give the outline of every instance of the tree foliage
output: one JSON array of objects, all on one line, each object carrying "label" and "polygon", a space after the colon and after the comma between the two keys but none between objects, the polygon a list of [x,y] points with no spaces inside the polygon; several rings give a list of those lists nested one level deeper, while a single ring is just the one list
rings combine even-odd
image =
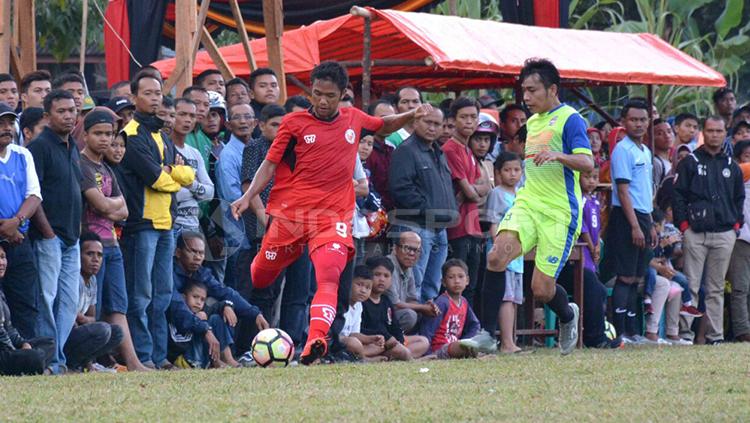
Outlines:
[{"label": "tree foliage", "polygon": [[[82,22],[83,0],[36,0],[36,23],[37,39],[40,52],[47,52],[59,63],[79,52]],[[103,51],[104,45],[103,27],[104,23],[93,2],[96,2],[103,12],[107,5],[107,0],[89,0],[89,4],[87,32],[87,51]]]}]

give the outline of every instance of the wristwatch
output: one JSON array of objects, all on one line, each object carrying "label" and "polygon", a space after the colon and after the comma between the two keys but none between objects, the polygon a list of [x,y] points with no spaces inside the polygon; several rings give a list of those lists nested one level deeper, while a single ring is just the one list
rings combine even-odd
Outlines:
[{"label": "wristwatch", "polygon": [[19,223],[19,227],[21,227],[25,225],[28,221],[28,220],[25,216],[21,215],[16,215],[15,217],[18,219]]},{"label": "wristwatch", "polygon": [[227,306],[234,308],[234,303],[230,300],[225,300],[224,302],[226,307]]}]

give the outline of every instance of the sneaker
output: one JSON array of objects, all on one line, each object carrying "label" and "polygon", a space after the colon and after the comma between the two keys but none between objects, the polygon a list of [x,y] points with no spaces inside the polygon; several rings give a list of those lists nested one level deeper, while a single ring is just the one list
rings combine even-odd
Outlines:
[{"label": "sneaker", "polygon": [[702,317],[703,315],[696,307],[692,306],[693,305],[687,306],[683,305],[680,310],[680,314],[681,316],[690,317]]},{"label": "sneaker", "polygon": [[116,374],[118,372],[115,369],[106,367],[98,363],[95,362],[88,366],[86,370],[89,372],[102,373]]},{"label": "sneaker", "polygon": [[300,356],[300,363],[304,365],[310,365],[316,363],[314,362],[326,355],[328,345],[325,338],[316,338],[307,342]]},{"label": "sneaker", "polygon": [[257,364],[254,359],[251,351],[247,351],[237,360],[239,364],[243,367],[257,367]]},{"label": "sneaker", "polygon": [[478,334],[471,338],[459,340],[459,344],[463,347],[478,352],[489,354],[493,354],[497,352],[497,343],[495,338],[489,334],[486,330],[482,329]]},{"label": "sneaker", "polygon": [[718,340],[713,340],[709,341],[709,340],[706,341],[706,345],[710,345],[715,346],[721,345],[725,342],[724,341],[723,339],[716,339]]},{"label": "sneaker", "polygon": [[644,312],[646,315],[650,315],[654,313],[654,311],[652,303],[644,303]]},{"label": "sneaker", "polygon": [[681,338],[679,339],[666,339],[667,342],[674,346],[688,346],[693,345],[693,342],[687,339],[683,339]]},{"label": "sneaker", "polygon": [[656,345],[659,343],[658,342],[645,337],[640,335],[634,335],[632,338],[634,344],[637,345]]},{"label": "sneaker", "polygon": [[663,338],[658,338],[657,343],[658,345],[663,346],[671,346],[672,344],[670,342]]},{"label": "sneaker", "polygon": [[559,342],[561,354],[566,355],[570,354],[577,345],[578,337],[578,331],[579,309],[577,304],[573,303],[569,303],[574,315],[573,319],[567,323],[561,323],[559,333]]},{"label": "sneaker", "polygon": [[598,349],[623,349],[625,344],[623,338],[619,336],[611,340],[607,340],[602,342],[594,347]]}]

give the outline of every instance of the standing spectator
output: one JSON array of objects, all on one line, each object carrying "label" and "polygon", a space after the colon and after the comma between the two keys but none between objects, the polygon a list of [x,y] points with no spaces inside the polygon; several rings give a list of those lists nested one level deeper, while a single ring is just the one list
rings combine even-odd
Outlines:
[{"label": "standing spectator", "polygon": [[[508,103],[500,113],[500,138],[502,141],[495,144],[494,148],[490,151],[488,159],[494,161],[503,150],[510,150],[508,144],[512,143],[521,127],[525,125],[528,117],[525,111],[521,105],[513,103]],[[511,148],[510,151],[514,152],[517,154],[522,154],[523,148],[519,151]]]},{"label": "standing spectator", "polygon": [[284,105],[284,108],[288,114],[289,113],[299,111],[304,111],[309,109],[312,105],[310,101],[306,97],[299,95],[288,97]]},{"label": "standing spectator", "polygon": [[132,93],[130,87],[130,81],[119,81],[112,85],[110,89],[110,98],[119,97],[126,97],[132,101]]},{"label": "standing spectator", "polygon": [[646,103],[631,100],[623,107],[622,116],[627,136],[616,145],[611,158],[612,206],[609,219],[606,244],[608,248],[607,255],[617,277],[612,295],[613,315],[613,324],[618,334],[622,334],[626,343],[640,333],[636,329],[636,317],[638,305],[638,284],[644,280],[648,266],[648,249],[653,248],[657,240],[657,235],[651,217],[653,196],[652,159],[651,153],[643,143],[649,121],[649,112]]},{"label": "standing spectator", "polygon": [[674,129],[677,137],[676,138],[675,149],[677,150],[682,145],[687,145],[692,153],[697,147],[698,143],[697,138],[699,131],[699,121],[696,115],[688,113],[683,113],[676,116],[674,123]]},{"label": "standing spectator", "polygon": [[221,73],[218,69],[209,69],[202,72],[196,77],[195,84],[209,91],[214,91],[220,94],[223,98],[226,97],[226,92],[225,81]]},{"label": "standing spectator", "polygon": [[161,104],[159,109],[157,113],[157,117],[163,121],[162,131],[167,137],[171,137],[173,130],[175,122],[175,105],[173,100],[169,97],[164,96]]},{"label": "standing spectator", "polygon": [[[396,93],[396,107],[397,113],[405,113],[418,108],[422,103],[421,94],[415,87],[401,87]],[[387,137],[386,142],[396,148],[410,136],[414,131],[414,127],[413,123],[405,126]]]},{"label": "standing spectator", "polygon": [[[137,358],[132,342],[126,316],[128,306],[123,259],[114,228],[115,222],[121,222],[127,218],[128,212],[125,200],[121,192],[113,170],[104,161],[104,154],[110,149],[116,125],[113,115],[104,111],[93,111],[84,118],[84,141],[86,146],[81,153],[81,188],[84,200],[84,210],[81,224],[84,230],[97,235],[102,248],[102,257],[96,277],[96,312],[96,318],[117,326],[124,336],[121,346],[121,353],[129,370],[147,370]],[[78,310],[84,314],[88,310]]]},{"label": "standing spectator", "polygon": [[480,263],[482,233],[479,221],[479,209],[478,204],[484,202],[491,188],[487,179],[483,177],[478,163],[469,147],[469,139],[476,131],[478,124],[479,106],[475,99],[461,97],[455,100],[451,105],[450,116],[455,119],[456,127],[453,138],[449,139],[442,147],[451,173],[454,191],[458,201],[459,219],[457,225],[448,228],[447,233],[451,251],[450,256],[465,262],[468,268],[469,284],[464,291],[464,296],[468,299],[470,306],[474,303]]},{"label": "standing spectator", "polygon": [[[252,106],[254,112],[254,116],[260,116],[262,110],[265,105],[272,104],[276,104],[279,100],[280,90],[276,74],[271,68],[258,68],[251,73],[249,77],[249,82],[251,101],[250,105]],[[256,127],[252,133],[252,138],[258,138],[260,135],[260,129]]]},{"label": "standing spectator", "polygon": [[439,313],[438,309],[431,299],[424,304],[420,304],[416,288],[413,268],[418,260],[421,253],[421,240],[416,232],[409,231],[401,233],[393,251],[388,257],[393,262],[394,270],[392,277],[392,284],[385,294],[391,301],[396,309],[395,317],[404,333],[408,334],[415,332],[422,317],[435,318]]},{"label": "standing spectator", "polygon": [[15,80],[12,75],[5,73],[0,74],[0,102],[6,103],[12,110],[16,110],[18,106],[19,99],[19,95],[18,86]]},{"label": "standing spectator", "polygon": [[39,135],[47,125],[47,120],[44,114],[44,109],[34,107],[25,109],[21,115],[19,121],[19,145],[23,145],[25,146]]},{"label": "standing spectator", "polygon": [[79,151],[83,149],[83,118],[84,106],[86,95],[86,89],[85,82],[81,74],[73,71],[69,71],[57,76],[52,82],[52,90],[61,90],[69,92],[73,97],[75,103],[77,115],[75,126],[71,133],[72,137],[76,143]]},{"label": "standing spectator", "polygon": [[[394,147],[388,144],[382,134],[375,133],[373,136],[373,148],[372,152],[366,161],[366,167],[371,173],[370,180],[375,190],[381,197],[381,203],[384,210],[389,211],[393,209],[393,202],[388,187],[388,170],[394,149]],[[380,100],[370,106],[369,114],[373,116],[382,117],[397,114],[392,104],[385,100]]]},{"label": "standing spectator", "polygon": [[118,169],[120,183],[125,196],[129,214],[123,231],[122,242],[125,263],[128,304],[127,316],[134,344],[139,360],[148,367],[161,367],[167,363],[167,325],[165,316],[172,294],[172,279],[171,262],[174,249],[172,203],[173,194],[193,183],[195,174],[191,167],[183,165],[182,156],[176,155],[174,145],[167,139],[163,138],[160,132],[162,121],[155,116],[162,102],[162,81],[150,72],[139,72],[134,78],[131,84],[136,107],[135,117],[123,130],[119,136],[126,146],[125,155]]},{"label": "standing spectator", "polygon": [[731,127],[732,117],[737,105],[737,102],[734,91],[728,87],[723,87],[715,91],[712,97],[715,113],[722,117],[726,125],[727,130]]},{"label": "standing spectator", "polygon": [[[723,343],[724,281],[738,232],[743,223],[743,205],[745,197],[742,174],[738,165],[720,150],[726,134],[725,123],[721,117],[711,116],[704,121],[704,144],[679,163],[675,183],[673,211],[675,223],[684,234],[684,272],[688,279],[694,302],[698,303],[698,292],[703,279],[705,312],[704,317],[707,321],[706,343]],[[693,318],[681,316],[681,337],[693,340],[693,333],[689,330]]]},{"label": "standing spectator", "polygon": [[24,110],[31,107],[43,108],[43,101],[46,96],[51,90],[51,74],[45,70],[35,70],[24,75],[21,81],[21,102],[22,100]]},{"label": "standing spectator", "polygon": [[55,338],[57,345],[57,353],[52,364],[54,373],[64,372],[65,362],[63,348],[75,321],[78,298],[78,281],[80,270],[80,252],[78,242],[82,209],[80,182],[81,174],[79,163],[80,159],[76,143],[71,134],[75,124],[77,114],[73,94],[60,90],[54,90],[45,99],[45,113],[49,119],[48,127],[28,146],[32,153],[44,201],[33,217],[34,224],[30,233],[36,251],[42,297],[40,318],[37,327],[37,335]]},{"label": "standing spectator", "polygon": [[750,273],[747,272],[747,268],[750,263],[750,141],[741,141],[735,145],[735,157],[738,162],[743,174],[743,180],[745,195],[743,206],[743,224],[733,250],[728,272],[728,278],[732,285],[731,300],[731,308],[732,326],[735,340],[743,342],[750,342],[750,317],[748,307],[750,303]]},{"label": "standing spectator", "polygon": [[672,165],[670,157],[670,153],[674,142],[674,133],[669,123],[660,119],[653,120],[654,136],[654,140],[653,147],[654,151],[653,170],[653,177],[654,193],[660,187],[662,183],[672,171]]},{"label": "standing spectator", "polygon": [[212,199],[214,195],[214,185],[209,177],[199,151],[185,143],[187,136],[192,133],[196,123],[196,104],[187,98],[180,98],[175,101],[175,122],[172,137],[176,150],[183,157],[185,164],[194,170],[196,178],[190,186],[180,188],[175,197],[177,204],[174,222],[174,233],[176,237],[182,230],[199,231],[199,221],[200,213],[199,202]]},{"label": "standing spectator", "polygon": [[457,217],[457,207],[451,184],[451,174],[442,150],[435,143],[440,134],[444,114],[436,107],[425,116],[416,120],[413,133],[393,154],[389,169],[388,185],[396,209],[393,215],[394,232],[411,231],[418,233],[422,243],[422,253],[414,268],[416,291],[421,303],[434,298],[438,295],[441,282],[441,268],[447,257],[448,251],[446,227],[454,223]]},{"label": "standing spectator", "polygon": [[12,143],[16,113],[8,106],[0,102],[0,199],[0,240],[5,242],[4,251],[7,261],[2,280],[2,290],[5,294],[12,318],[22,337],[31,338],[36,336],[35,327],[39,310],[38,301],[40,285],[38,271],[32,245],[27,235],[29,228],[29,218],[36,213],[42,198],[38,178],[32,154],[25,148]]},{"label": "standing spectator", "polygon": [[234,78],[226,82],[225,88],[226,90],[226,99],[227,107],[231,108],[235,104],[250,104],[250,91],[248,83],[240,78]]},{"label": "standing spectator", "polygon": [[108,102],[106,106],[118,115],[122,119],[122,123],[123,127],[129,123],[133,118],[135,111],[135,106],[128,97],[121,96],[123,97],[114,97]]},{"label": "standing spectator", "polygon": [[208,91],[201,87],[193,86],[185,89],[182,94],[182,97],[187,98],[194,102],[196,106],[196,117],[198,124],[195,128],[186,138],[185,143],[199,151],[204,161],[205,168],[209,171],[209,175],[212,175],[210,159],[211,151],[213,145],[209,136],[205,133],[203,128],[206,124],[210,104]]}]

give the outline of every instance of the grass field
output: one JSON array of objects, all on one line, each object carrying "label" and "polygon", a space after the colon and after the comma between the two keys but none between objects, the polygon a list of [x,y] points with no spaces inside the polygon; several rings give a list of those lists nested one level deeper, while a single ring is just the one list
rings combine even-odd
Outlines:
[{"label": "grass field", "polygon": [[716,347],[646,348],[612,351],[580,351],[563,358],[554,350],[537,350],[533,355],[489,357],[482,360],[436,361],[406,363],[358,364],[278,369],[237,369],[109,375],[105,374],[46,377],[0,378],[0,419],[15,421],[230,421],[234,420],[273,421],[539,421],[569,422],[582,421],[727,421],[750,422],[750,344],[730,344]]}]

